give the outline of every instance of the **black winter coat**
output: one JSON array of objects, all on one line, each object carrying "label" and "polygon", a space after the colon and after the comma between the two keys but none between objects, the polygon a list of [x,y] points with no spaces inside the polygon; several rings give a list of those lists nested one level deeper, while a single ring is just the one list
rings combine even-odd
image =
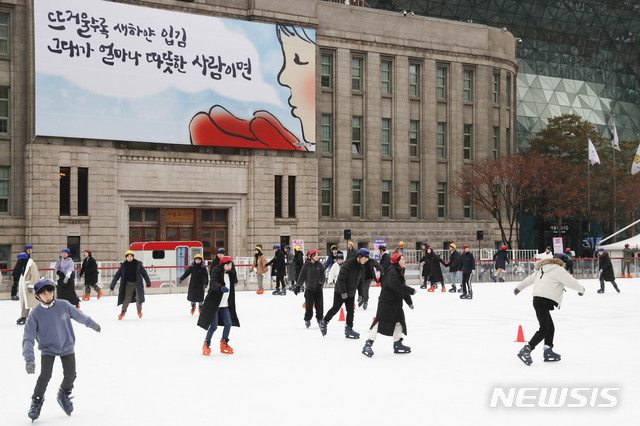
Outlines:
[{"label": "black winter coat", "polygon": [[475,262],[474,255],[470,252],[463,252],[461,255],[461,269],[463,273],[470,273],[474,270],[476,269],[475,266]]},{"label": "black winter coat", "polygon": [[[223,265],[218,265],[211,270],[211,279],[208,293],[204,301],[201,312],[198,319],[197,325],[207,331],[219,307],[223,294],[221,289],[225,284],[224,277],[225,273]],[[236,311],[235,298],[235,286],[238,281],[235,270],[231,269],[228,273],[230,282],[228,304],[232,322],[232,326],[240,326]],[[218,325],[224,325],[222,317],[218,317]]]},{"label": "black winter coat", "polygon": [[402,326],[402,330],[405,335],[407,334],[407,328],[403,308],[403,301],[412,306],[411,294],[415,294],[415,289],[406,285],[403,271],[395,265],[391,265],[385,273],[379,298],[375,320],[372,326],[378,323],[378,332],[384,335],[391,336],[393,335],[395,324],[399,322]]},{"label": "black winter coat", "polygon": [[381,256],[379,264],[380,264],[381,270],[380,268],[381,274],[380,280],[382,281],[382,277],[389,266],[391,265],[390,256],[389,254],[385,252]]},{"label": "black winter coat", "polygon": [[376,275],[375,270],[381,271],[381,267],[379,263],[373,258],[369,258],[369,259],[365,264],[364,280],[374,280],[376,279]]},{"label": "black winter coat", "polygon": [[[146,283],[147,288],[151,286],[151,281],[142,263],[135,258],[131,261],[136,263],[136,292],[132,297],[130,303],[136,303],[136,294],[140,303],[145,302],[145,295],[144,293],[143,278]],[[126,285],[125,276],[125,262],[121,262],[121,266],[114,276],[110,285],[110,289],[113,291],[118,280],[120,280],[117,305],[121,305],[124,301]]]},{"label": "black winter coat", "polygon": [[450,253],[449,270],[450,272],[454,272],[461,271],[462,269],[462,265],[460,251],[459,253],[456,249],[454,251]]},{"label": "black winter coat", "polygon": [[97,264],[95,260],[91,255],[83,259],[81,270],[79,274],[80,277],[85,276],[85,285],[97,284],[98,280],[98,276],[99,272],[97,268]]},{"label": "black winter coat", "polygon": [[355,297],[357,289],[364,279],[364,266],[358,262],[357,257],[346,260],[342,263],[335,287],[335,292],[342,294],[343,293],[347,293],[349,297]]},{"label": "black winter coat", "polygon": [[180,278],[181,282],[189,276],[191,277],[189,283],[187,299],[191,302],[202,302],[204,299],[204,289],[207,287],[209,280],[207,268],[203,262],[197,264],[194,260],[189,267],[185,271]]},{"label": "black winter coat", "polygon": [[421,276],[423,277],[423,282],[427,281],[430,275],[429,263],[427,261],[427,254],[425,250],[423,250],[423,254],[419,261],[419,262],[423,264],[421,272]]},{"label": "black winter coat", "polygon": [[509,263],[508,254],[506,250],[499,250],[499,251],[495,253],[493,258],[495,262],[495,269],[505,269],[507,263],[508,264]]},{"label": "black winter coat", "polygon": [[[293,262],[295,269],[295,277],[298,277],[303,267],[303,263],[304,263],[302,251],[296,251],[294,255],[294,259]],[[324,265],[323,268],[324,270]]]},{"label": "black winter coat", "polygon": [[353,247],[347,250],[346,259],[347,260],[354,257],[357,257],[358,251]]},{"label": "black winter coat", "polygon": [[434,252],[430,252],[425,256],[426,264],[428,264],[429,273],[431,281],[436,282],[443,282],[444,280],[442,272],[440,265],[441,264],[446,266],[446,263]]},{"label": "black winter coat", "polygon": [[297,278],[297,286],[303,286],[304,284],[306,290],[315,291],[322,291],[325,278],[325,271],[323,265],[319,262],[307,261],[303,266],[301,271]]},{"label": "black winter coat", "polygon": [[266,265],[267,267],[272,265],[272,275],[280,275],[284,276],[286,272],[286,263],[284,254],[282,250],[277,250],[274,257]]},{"label": "black winter coat", "polygon": [[26,266],[29,259],[28,258],[26,259],[18,259],[15,265],[12,273],[13,281],[15,285],[18,285],[20,277],[24,272]]},{"label": "black winter coat", "polygon": [[600,275],[600,279],[607,281],[614,281],[615,279],[614,271],[612,263],[610,257],[608,253],[604,252],[599,258],[599,269],[602,271]]}]

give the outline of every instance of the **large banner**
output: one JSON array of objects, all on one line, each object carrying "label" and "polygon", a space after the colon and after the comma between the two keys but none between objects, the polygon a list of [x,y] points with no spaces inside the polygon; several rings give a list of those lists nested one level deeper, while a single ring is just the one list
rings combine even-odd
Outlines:
[{"label": "large banner", "polygon": [[315,150],[315,31],[304,28],[241,21],[181,13],[96,0],[34,0],[36,111],[36,131],[37,135],[111,140],[295,150]]}]

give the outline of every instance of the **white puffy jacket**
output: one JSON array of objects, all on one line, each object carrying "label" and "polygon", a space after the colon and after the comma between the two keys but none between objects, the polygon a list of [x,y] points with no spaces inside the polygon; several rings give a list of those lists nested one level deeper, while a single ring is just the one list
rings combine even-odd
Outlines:
[{"label": "white puffy jacket", "polygon": [[585,288],[570,274],[564,268],[564,261],[555,258],[543,259],[536,263],[536,271],[527,277],[517,285],[516,289],[520,291],[533,284],[534,285],[532,295],[546,298],[555,301],[560,308],[565,287],[568,287],[580,293],[584,294]]}]

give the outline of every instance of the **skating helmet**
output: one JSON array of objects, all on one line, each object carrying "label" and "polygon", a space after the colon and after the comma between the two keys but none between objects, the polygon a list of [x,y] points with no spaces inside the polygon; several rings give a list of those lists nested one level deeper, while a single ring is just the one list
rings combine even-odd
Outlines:
[{"label": "skating helmet", "polygon": [[380,245],[379,244],[378,249],[382,251],[386,251],[386,246],[384,245]]},{"label": "skating helmet", "polygon": [[451,247],[454,249],[456,249],[456,245],[453,243],[451,243],[450,246]]},{"label": "skating helmet", "polygon": [[336,259],[344,259],[344,257],[343,253],[339,252],[336,256]]},{"label": "skating helmet", "polygon": [[471,247],[467,244],[464,244],[462,247],[463,249]]},{"label": "skating helmet", "polygon": [[64,253],[71,254],[71,252],[69,248],[63,248],[61,251],[61,253]]},{"label": "skating helmet", "polygon": [[55,287],[54,283],[50,280],[46,278],[41,278],[34,286],[34,290],[35,294],[38,294],[46,288],[50,288],[51,291],[54,291]]},{"label": "skating helmet", "polygon": [[203,259],[203,256],[200,254],[195,254],[194,256],[194,260],[198,258]]},{"label": "skating helmet", "polygon": [[565,252],[569,252],[572,250],[570,248],[566,248],[565,251]]},{"label": "skating helmet", "polygon": [[231,256],[223,256],[220,260],[220,264],[222,265],[229,262],[232,262],[233,260]]},{"label": "skating helmet", "polygon": [[134,252],[130,250],[127,250],[125,253],[125,257],[129,255],[135,256]]},{"label": "skating helmet", "polygon": [[32,244],[29,244],[25,245],[25,250],[28,250],[33,248]]},{"label": "skating helmet", "polygon": [[507,248],[506,244],[505,246],[504,244],[501,248],[502,250],[506,250]]},{"label": "skating helmet", "polygon": [[310,257],[314,254],[319,252],[318,251],[317,249],[313,249],[308,252],[308,256]]},{"label": "skating helmet", "polygon": [[223,248],[218,248],[216,252],[216,253],[221,254],[226,254],[226,250]]},{"label": "skating helmet", "polygon": [[365,248],[360,248],[362,249],[359,249],[357,254],[360,256],[369,258],[370,254],[369,250]]},{"label": "skating helmet", "polygon": [[28,259],[29,257],[27,253],[25,252],[21,252],[17,255],[17,259]]},{"label": "skating helmet", "polygon": [[280,249],[280,246],[278,244],[274,244],[272,248],[275,249]]},{"label": "skating helmet", "polygon": [[296,245],[294,248],[295,251],[301,251],[301,247]]},{"label": "skating helmet", "polygon": [[397,253],[392,256],[391,257],[391,261],[393,264],[397,264],[397,263],[402,256],[400,253]]},{"label": "skating helmet", "polygon": [[401,241],[397,244],[400,246],[404,246],[406,244],[402,241]]},{"label": "skating helmet", "polygon": [[629,245],[627,242],[625,245],[625,248],[629,247]]}]

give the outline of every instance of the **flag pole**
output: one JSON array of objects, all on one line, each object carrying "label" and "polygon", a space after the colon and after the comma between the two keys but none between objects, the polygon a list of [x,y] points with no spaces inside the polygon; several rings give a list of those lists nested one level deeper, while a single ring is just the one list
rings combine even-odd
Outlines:
[{"label": "flag pole", "polygon": [[[617,218],[617,201],[616,180],[616,166],[615,155],[616,149],[612,143],[613,153],[613,230],[615,233]],[[613,126],[617,139],[617,132],[615,126],[615,114],[612,114],[613,120]],[[614,242],[618,239],[614,238]],[[612,142],[613,140],[613,134],[612,136]]]},{"label": "flag pole", "polygon": [[588,226],[589,238],[591,238],[591,220],[590,191],[590,165],[591,161],[589,153],[589,145],[588,148],[588,152],[587,161],[588,169],[587,173],[588,189],[587,194],[588,192]]}]

